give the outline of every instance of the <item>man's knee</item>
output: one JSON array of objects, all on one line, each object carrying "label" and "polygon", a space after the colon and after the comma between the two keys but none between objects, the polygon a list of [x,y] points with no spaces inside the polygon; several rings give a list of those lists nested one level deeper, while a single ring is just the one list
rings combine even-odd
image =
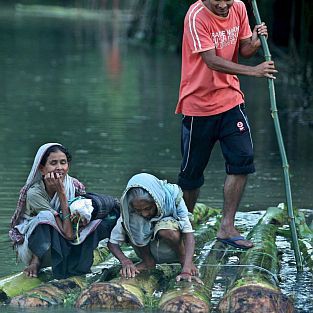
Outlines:
[{"label": "man's knee", "polygon": [[250,174],[255,172],[254,160],[253,151],[251,154],[243,155],[232,159],[232,162],[227,162],[225,163],[226,173],[229,175],[245,175]]},{"label": "man's knee", "polygon": [[181,172],[179,175],[177,184],[181,187],[182,190],[190,190],[199,189],[204,183],[204,177],[203,173],[198,177],[190,175],[188,175],[185,173]]}]

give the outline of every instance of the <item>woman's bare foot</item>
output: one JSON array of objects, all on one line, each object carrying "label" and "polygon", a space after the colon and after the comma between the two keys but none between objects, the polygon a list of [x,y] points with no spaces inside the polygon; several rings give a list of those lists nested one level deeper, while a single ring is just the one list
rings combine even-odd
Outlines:
[{"label": "woman's bare foot", "polygon": [[34,255],[33,256],[29,265],[29,266],[24,269],[24,273],[29,277],[38,277],[38,273],[40,268],[40,261],[38,257]]},{"label": "woman's bare foot", "polygon": [[154,261],[152,261],[148,263],[146,262],[141,262],[137,264],[136,265],[137,270],[141,271],[139,272],[155,268],[156,265]]}]

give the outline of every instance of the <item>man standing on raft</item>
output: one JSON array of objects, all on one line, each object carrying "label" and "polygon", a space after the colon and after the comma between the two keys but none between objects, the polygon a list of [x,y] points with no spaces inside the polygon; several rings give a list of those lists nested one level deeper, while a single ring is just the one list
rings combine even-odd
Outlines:
[{"label": "man standing on raft", "polygon": [[203,173],[209,160],[214,144],[219,141],[225,161],[226,175],[224,186],[224,198],[223,215],[220,228],[216,236],[220,241],[238,248],[247,249],[253,246],[252,242],[242,237],[234,225],[235,215],[245,188],[248,174],[255,171],[253,160],[253,146],[249,126],[244,107],[244,96],[239,83],[237,74],[275,79],[276,70],[273,61],[267,61],[255,66],[250,66],[238,64],[238,54],[246,58],[253,56],[261,46],[259,35],[268,36],[267,28],[264,23],[255,26],[252,33],[250,28],[246,9],[244,3],[238,0],[197,0],[189,9],[185,17],[182,50],[182,65],[180,91],[176,112],[183,114],[181,136],[182,160],[178,183],[184,192],[184,199],[189,211],[192,212],[198,197],[200,189],[204,182],[204,177]]}]

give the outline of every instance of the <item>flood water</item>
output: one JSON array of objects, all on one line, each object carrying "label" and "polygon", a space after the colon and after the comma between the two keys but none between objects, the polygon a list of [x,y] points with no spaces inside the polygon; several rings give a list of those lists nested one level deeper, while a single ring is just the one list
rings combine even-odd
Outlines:
[{"label": "flood water", "polygon": [[[0,8],[0,147],[0,205],[1,209],[0,232],[0,277],[21,269],[21,265],[15,265],[15,256],[10,246],[7,234],[10,218],[15,208],[19,190],[24,183],[30,170],[35,152],[40,145],[47,142],[60,142],[69,148],[73,155],[71,174],[86,184],[87,190],[120,196],[129,178],[135,173],[145,171],[175,183],[180,165],[180,117],[174,114],[180,80],[180,57],[175,54],[145,49],[127,44],[126,39],[125,15],[119,11],[112,11],[102,19],[83,19],[31,16],[6,8]],[[256,173],[250,176],[240,211],[258,211],[285,201],[285,196],[282,166],[271,116],[267,82],[261,79],[241,77],[241,84],[246,96],[247,110],[251,126],[255,149]],[[313,209],[313,201],[311,187],[313,183],[312,172],[313,130],[295,103],[301,104],[306,88],[300,89],[286,83],[287,74],[283,70],[287,66],[276,61],[282,69],[276,81],[277,100],[282,130],[289,162],[294,206],[308,210]],[[222,189],[224,177],[224,166],[219,147],[216,146],[206,173],[199,201],[218,207],[222,207]],[[311,312],[313,308],[312,301],[307,301],[311,291],[306,289],[312,282],[312,276],[306,273],[301,277],[297,277],[291,251],[291,256],[284,261],[287,280],[283,291],[298,298],[297,313]],[[60,307],[52,312],[63,312]],[[294,286],[300,289],[298,296]],[[14,309],[4,308],[8,312]]]}]

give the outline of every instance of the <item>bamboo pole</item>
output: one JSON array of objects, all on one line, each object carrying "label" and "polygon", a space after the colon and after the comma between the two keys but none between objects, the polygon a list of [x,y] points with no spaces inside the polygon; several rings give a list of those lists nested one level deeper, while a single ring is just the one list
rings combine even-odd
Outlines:
[{"label": "bamboo pole", "polygon": [[[299,245],[294,216],[291,189],[290,183],[289,168],[281,131],[277,108],[276,103],[276,98],[275,93],[274,80],[268,77],[268,83],[270,99],[271,107],[271,112],[274,123],[279,148],[282,160],[283,173],[284,173],[285,190],[287,202],[287,206],[290,226],[292,235],[293,249],[294,249],[297,268],[298,271],[303,271],[302,258],[300,252]],[[260,36],[261,41],[264,53],[265,61],[271,61],[271,56],[267,42],[265,36]],[[261,24],[261,20],[257,5],[256,0],[252,0],[253,11],[257,24]]]}]

